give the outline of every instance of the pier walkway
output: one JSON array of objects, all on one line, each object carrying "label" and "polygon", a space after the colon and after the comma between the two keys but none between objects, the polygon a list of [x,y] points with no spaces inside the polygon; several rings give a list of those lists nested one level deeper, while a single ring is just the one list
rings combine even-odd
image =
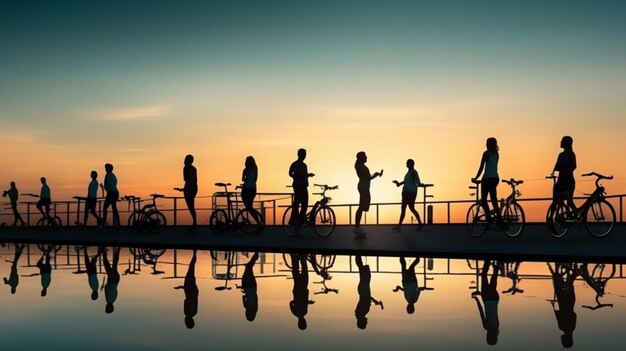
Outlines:
[{"label": "pier walkway", "polygon": [[220,235],[213,234],[208,227],[200,227],[195,234],[190,234],[187,227],[169,227],[159,234],[133,233],[126,228],[113,229],[105,228],[64,227],[58,230],[43,230],[32,227],[20,228],[0,227],[0,242],[49,243],[61,244],[172,248],[276,252],[294,252],[373,255],[382,256],[414,256],[444,258],[475,258],[490,257],[508,259],[523,257],[527,260],[546,260],[605,261],[626,262],[626,225],[619,223],[609,237],[600,240],[590,236],[582,226],[572,228],[565,237],[558,239],[551,237],[544,224],[529,224],[518,238],[508,238],[504,232],[488,230],[483,237],[475,238],[468,234],[464,225],[456,224],[426,225],[421,231],[415,231],[413,226],[406,225],[401,232],[394,231],[390,225],[376,225],[364,226],[368,234],[366,239],[354,239],[351,226],[338,226],[332,236],[324,238],[317,237],[311,227],[302,229],[299,237],[287,237],[279,226],[268,226],[261,234],[248,234],[240,232],[230,232]]}]

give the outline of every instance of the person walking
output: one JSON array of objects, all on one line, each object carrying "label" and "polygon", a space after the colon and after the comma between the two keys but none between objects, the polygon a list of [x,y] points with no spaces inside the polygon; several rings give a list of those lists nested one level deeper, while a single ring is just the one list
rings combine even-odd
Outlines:
[{"label": "person walking", "polygon": [[397,187],[402,186],[402,197],[401,212],[398,225],[392,229],[400,230],[405,216],[407,206],[411,212],[415,217],[418,223],[417,231],[423,226],[419,213],[415,210],[415,203],[417,196],[418,187],[421,183],[418,172],[414,169],[415,163],[413,159],[408,159],[406,162],[406,166],[408,170],[402,182],[395,180],[393,182]]},{"label": "person walking", "polygon": [[108,208],[112,207],[113,226],[120,226],[120,218],[119,213],[117,207],[117,202],[119,198],[119,192],[117,186],[117,178],[113,172],[113,165],[108,162],[105,166],[106,174],[104,180],[104,188],[106,192],[106,197],[104,202],[103,211],[102,223],[105,224],[107,219],[108,213]]},{"label": "person walking", "polygon": [[13,226],[17,226],[18,221],[20,222],[20,226],[26,225],[25,221],[22,218],[19,212],[17,207],[17,203],[19,198],[19,192],[14,181],[11,181],[9,189],[3,192],[3,197],[9,197],[10,202],[12,211],[14,215],[14,219]]}]

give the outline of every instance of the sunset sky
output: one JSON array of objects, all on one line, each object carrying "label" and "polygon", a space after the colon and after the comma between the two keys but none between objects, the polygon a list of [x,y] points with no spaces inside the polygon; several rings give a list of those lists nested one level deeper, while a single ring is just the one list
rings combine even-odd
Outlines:
[{"label": "sunset sky", "polygon": [[333,1],[227,1],[217,2],[141,1],[0,1],[0,185],[5,188],[14,179],[22,192],[39,192],[39,176],[47,176],[55,200],[85,194],[92,168],[104,174],[103,163],[114,163],[121,194],[175,193],[170,188],[182,185],[182,160],[189,152],[196,157],[201,194],[212,194],[215,181],[239,182],[246,155],[254,155],[259,166],[259,191],[283,191],[290,182],[287,171],[300,146],[308,150],[307,162],[316,182],[341,186],[333,195],[336,203],[358,202],[354,166],[355,153],[362,150],[368,154],[370,171],[386,170],[383,177],[372,182],[373,202],[400,201],[400,191],[390,181],[404,177],[406,158],[413,158],[423,182],[434,183],[435,200],[468,198],[469,179],[475,175],[487,136],[497,137],[500,147],[500,176],[529,180],[522,188],[525,197],[550,196],[551,183],[541,179],[552,171],[562,135],[572,135],[578,160],[578,196],[594,186],[579,177],[581,173],[592,171],[614,175],[616,180],[604,183],[611,194],[626,193],[626,19],[625,1],[472,1]]}]

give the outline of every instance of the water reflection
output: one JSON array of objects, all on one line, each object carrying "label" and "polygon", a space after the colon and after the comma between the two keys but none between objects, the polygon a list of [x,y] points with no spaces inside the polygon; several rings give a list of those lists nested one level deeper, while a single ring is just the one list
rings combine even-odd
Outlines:
[{"label": "water reflection", "polygon": [[[621,265],[579,262],[524,262],[522,258],[508,261],[491,259],[476,261],[399,257],[340,256],[298,253],[277,254],[257,252],[187,250],[18,244],[10,244],[0,250],[0,269],[9,288],[0,292],[0,325],[9,335],[25,333],[37,319],[30,316],[45,310],[55,314],[60,325],[89,325],[92,330],[113,331],[116,324],[144,330],[135,332],[167,344],[167,338],[194,339],[226,343],[236,333],[236,339],[252,348],[252,340],[262,340],[274,349],[287,349],[287,345],[308,345],[318,338],[341,338],[347,349],[380,349],[382,342],[407,350],[418,336],[426,348],[451,349],[484,347],[485,343],[511,349],[569,347],[609,349],[626,339],[619,327],[626,311],[619,302],[626,294]],[[102,293],[105,297],[105,314],[118,310],[113,317],[103,318],[101,303],[94,304]],[[11,324],[9,320],[21,317],[27,324]],[[198,308],[208,296],[211,308]],[[200,300],[200,290],[214,292]],[[607,339],[606,344],[598,345],[597,335]],[[44,299],[32,297],[49,293],[51,297]],[[194,334],[186,329],[201,330]]]}]

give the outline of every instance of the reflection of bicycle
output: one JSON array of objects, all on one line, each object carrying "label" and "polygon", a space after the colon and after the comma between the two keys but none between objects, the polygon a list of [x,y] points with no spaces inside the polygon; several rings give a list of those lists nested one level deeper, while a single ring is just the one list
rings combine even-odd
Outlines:
[{"label": "reflection of bicycle", "polygon": [[136,272],[140,272],[142,263],[146,265],[151,267],[152,270],[151,275],[159,275],[165,273],[164,271],[161,271],[156,268],[157,266],[158,260],[166,251],[166,249],[137,248],[129,248],[129,250],[133,256],[132,266],[129,258],[128,269],[125,270],[124,275],[133,274],[139,274]]},{"label": "reflection of bicycle", "polygon": [[501,292],[505,294],[509,293],[514,296],[517,293],[524,293],[524,290],[519,288],[518,285],[522,279],[519,277],[518,272],[520,266],[522,262],[520,261],[513,262],[503,262],[502,267],[502,274],[508,278],[512,281],[512,286],[508,289]]},{"label": "reflection of bicycle", "polygon": [[[550,206],[547,211],[546,220],[548,228],[553,237],[559,238],[565,235],[571,226],[575,224],[584,224],[588,232],[594,237],[601,238],[610,234],[614,227],[616,214],[614,208],[605,198],[605,188],[599,184],[600,180],[605,179],[609,180],[614,178],[611,176],[604,176],[594,172],[582,174],[583,177],[596,176],[595,184],[596,188],[589,196],[582,205],[574,211],[567,205],[568,193],[556,194],[557,198]],[[545,178],[555,180],[556,176],[549,176]]]},{"label": "reflection of bicycle", "polygon": [[[214,210],[210,217],[209,222],[210,229],[216,234],[221,234],[228,230],[235,230],[239,229],[246,233],[259,232],[262,230],[264,222],[261,212],[255,211],[260,221],[256,220],[251,211],[245,208],[236,211],[236,202],[238,194],[228,191],[228,186],[231,186],[231,183],[215,183],[216,186],[225,188],[223,193],[226,198],[227,204],[226,210],[222,209]],[[240,189],[242,187],[237,185],[236,189]]]},{"label": "reflection of bicycle", "polygon": [[338,186],[333,186],[314,184],[314,186],[322,189],[322,193],[313,193],[313,195],[319,195],[323,198],[315,202],[311,209],[306,215],[303,223],[300,222],[303,221],[295,216],[292,218],[293,207],[288,207],[284,213],[282,225],[284,233],[289,236],[294,236],[299,230],[304,225],[312,226],[318,236],[327,237],[334,231],[336,224],[336,217],[334,211],[328,204],[330,202],[331,198],[325,195],[325,191],[338,189]]},{"label": "reflection of bicycle", "polygon": [[[502,228],[509,237],[515,237],[519,235],[523,229],[525,222],[525,215],[523,209],[517,201],[517,197],[522,195],[516,188],[518,185],[523,184],[523,180],[516,180],[512,178],[509,180],[502,180],[502,182],[508,184],[511,188],[511,194],[505,199],[500,199],[500,213],[501,223],[496,223],[496,226],[501,226]],[[477,185],[468,187],[476,192],[469,195],[475,195],[476,202],[469,207],[466,217],[466,223],[468,231],[473,237],[481,237],[493,222],[493,217],[496,215],[495,210],[491,210],[487,215],[481,203],[480,195],[480,179],[473,182]]]},{"label": "reflection of bicycle", "polygon": [[141,202],[140,197],[131,196],[127,196],[124,198],[133,204],[133,212],[128,221],[128,226],[132,232],[146,232],[155,233],[160,232],[165,229],[167,222],[165,215],[157,209],[156,200],[158,198],[163,198],[166,196],[159,194],[151,194],[152,200],[152,204],[147,204],[140,208]]},{"label": "reflection of bicycle", "polygon": [[[55,229],[62,226],[62,222],[60,217],[56,213],[56,203],[50,203],[49,208],[48,214],[41,217],[37,222],[38,227]],[[25,196],[29,196],[37,198],[40,198],[40,196],[26,192]]]},{"label": "reflection of bicycle", "polygon": [[[336,257],[336,255],[322,255],[309,254],[305,256],[307,260],[311,265],[315,273],[321,277],[325,280],[331,280],[333,276],[330,276],[329,271],[334,265]],[[283,253],[283,262],[287,268],[292,269],[291,262],[287,257],[288,254]]]},{"label": "reflection of bicycle", "polygon": [[577,269],[580,275],[585,281],[596,293],[595,301],[598,303],[594,306],[583,305],[583,307],[593,310],[599,309],[605,307],[613,307],[613,304],[606,304],[599,302],[600,298],[604,296],[607,282],[615,275],[616,268],[616,264],[580,264]]}]

